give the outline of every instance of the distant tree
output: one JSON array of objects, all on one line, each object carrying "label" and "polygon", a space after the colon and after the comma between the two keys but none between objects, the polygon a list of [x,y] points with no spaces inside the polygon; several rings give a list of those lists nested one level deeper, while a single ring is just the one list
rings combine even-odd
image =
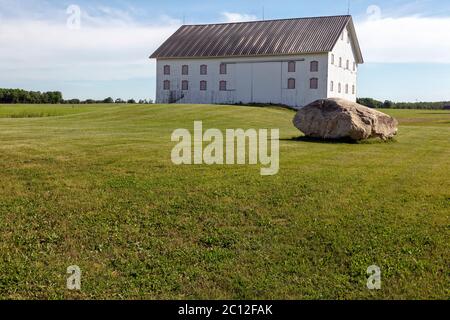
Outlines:
[{"label": "distant tree", "polygon": [[39,92],[29,92],[30,99],[30,103],[35,104],[37,104],[42,103],[41,98],[41,93]]},{"label": "distant tree", "polygon": [[62,102],[63,101],[63,97],[61,92],[57,91],[55,91],[50,93],[50,99],[51,103],[56,104],[58,104]]},{"label": "distant tree", "polygon": [[370,98],[358,98],[357,101],[360,104],[367,106],[371,108],[381,108],[404,109],[414,109],[433,110],[431,109],[438,110],[442,110],[446,106],[450,105],[450,102],[445,102],[447,101],[441,102],[394,102],[387,100],[383,103],[377,100]]},{"label": "distant tree", "polygon": [[0,89],[0,103],[29,103],[33,104],[42,103],[52,103],[54,104],[63,102],[62,96],[61,92],[56,91],[52,92],[47,92],[43,93],[39,92],[27,91],[19,89]]},{"label": "distant tree", "polygon": [[362,105],[366,106],[370,108],[382,108],[383,106],[383,102],[370,98],[358,98],[356,102]]},{"label": "distant tree", "polygon": [[126,102],[129,104],[136,104],[136,101],[134,99],[130,99]]},{"label": "distant tree", "polygon": [[122,104],[126,102],[120,98],[119,98],[115,100],[116,105],[117,104]]},{"label": "distant tree", "polygon": [[394,103],[392,101],[386,100],[385,100],[383,104],[383,108],[389,108],[387,109],[392,108],[394,107]]},{"label": "distant tree", "polygon": [[44,92],[43,94],[42,92],[41,99],[41,103],[47,104],[50,103],[50,94],[48,92]]},{"label": "distant tree", "polygon": [[102,101],[104,103],[111,104],[109,103],[114,103],[114,100],[110,97],[107,98]]},{"label": "distant tree", "polygon": [[139,104],[151,104],[154,102],[150,99],[148,100],[146,99],[141,99],[140,101],[139,99]]},{"label": "distant tree", "polygon": [[71,100],[66,100],[65,103],[72,104],[79,104],[82,102],[78,99],[69,99]]},{"label": "distant tree", "polygon": [[92,104],[96,103],[96,101],[92,99],[88,99],[83,102],[86,104]]}]

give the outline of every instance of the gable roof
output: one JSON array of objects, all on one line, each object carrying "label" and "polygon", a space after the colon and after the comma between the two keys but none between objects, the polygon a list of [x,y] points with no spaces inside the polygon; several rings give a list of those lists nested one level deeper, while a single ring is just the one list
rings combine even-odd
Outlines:
[{"label": "gable roof", "polygon": [[256,56],[287,55],[327,52],[332,51],[342,32],[348,25],[352,36],[354,53],[358,63],[363,63],[363,59],[357,38],[351,15],[343,16],[334,16],[275,20],[232,23],[193,25],[183,25],[152,54],[150,58],[182,58]]}]

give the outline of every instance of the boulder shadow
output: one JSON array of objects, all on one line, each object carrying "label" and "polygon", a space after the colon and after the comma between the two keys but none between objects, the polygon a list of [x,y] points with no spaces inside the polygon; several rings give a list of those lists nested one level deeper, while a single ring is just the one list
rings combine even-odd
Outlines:
[{"label": "boulder shadow", "polygon": [[313,138],[311,137],[302,136],[298,137],[280,139],[280,141],[301,142],[308,143],[331,144],[350,144],[354,145],[363,144],[379,144],[394,143],[398,141],[395,138],[393,139],[384,140],[375,138],[367,140],[357,141],[350,138],[332,139]]}]

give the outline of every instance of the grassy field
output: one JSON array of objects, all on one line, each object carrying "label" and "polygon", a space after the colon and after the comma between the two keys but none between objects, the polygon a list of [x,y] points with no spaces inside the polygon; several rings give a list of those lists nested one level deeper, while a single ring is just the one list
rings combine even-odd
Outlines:
[{"label": "grassy field", "polygon": [[47,117],[62,116],[66,115],[82,113],[92,111],[96,111],[100,108],[92,105],[74,105],[66,106],[44,105],[0,105],[0,118],[32,118]]},{"label": "grassy field", "polygon": [[[248,299],[449,299],[450,129],[450,112],[440,111],[384,110],[400,119],[400,133],[395,142],[352,144],[297,141],[299,133],[291,123],[294,113],[285,109],[224,106],[105,105],[101,106],[0,106],[0,297],[4,299],[90,299],[94,298],[131,299],[199,298]],[[277,176],[263,177],[259,175],[260,166],[174,166],[170,159],[172,130],[179,128],[192,129],[194,120],[203,120],[204,128],[280,128],[280,172]],[[66,291],[66,268],[71,265],[79,265],[83,271],[81,292]],[[382,290],[369,292],[366,287],[366,268],[374,264],[381,266]]]}]

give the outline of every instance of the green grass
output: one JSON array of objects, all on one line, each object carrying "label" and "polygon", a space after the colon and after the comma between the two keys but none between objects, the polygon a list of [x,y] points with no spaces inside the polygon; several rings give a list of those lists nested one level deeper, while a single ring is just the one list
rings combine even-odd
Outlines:
[{"label": "green grass", "polygon": [[99,108],[98,106],[86,105],[0,105],[0,118],[35,118],[46,117],[63,116],[88,112],[98,110]]},{"label": "green grass", "polygon": [[[450,128],[448,112],[398,110],[384,110],[400,119],[400,132],[395,142],[354,144],[296,141],[299,133],[291,123],[294,113],[284,109],[223,106],[112,105],[92,107],[60,108],[53,106],[0,106],[0,193],[0,297],[6,299],[104,299],[182,299],[220,298],[225,299],[449,299]],[[263,177],[259,175],[260,166],[173,166],[170,159],[172,130],[179,128],[192,129],[194,120],[203,120],[204,128],[280,128],[280,172],[277,176]],[[74,293],[66,290],[66,267],[76,264],[82,268],[82,292]],[[366,290],[366,268],[374,263],[382,269],[382,291]],[[56,115],[52,117],[10,118],[20,112]]]},{"label": "green grass", "polygon": [[395,110],[383,109],[379,111],[381,111],[389,114],[397,118],[403,126],[424,126],[435,127],[440,126],[450,128],[450,112],[443,110]]}]

